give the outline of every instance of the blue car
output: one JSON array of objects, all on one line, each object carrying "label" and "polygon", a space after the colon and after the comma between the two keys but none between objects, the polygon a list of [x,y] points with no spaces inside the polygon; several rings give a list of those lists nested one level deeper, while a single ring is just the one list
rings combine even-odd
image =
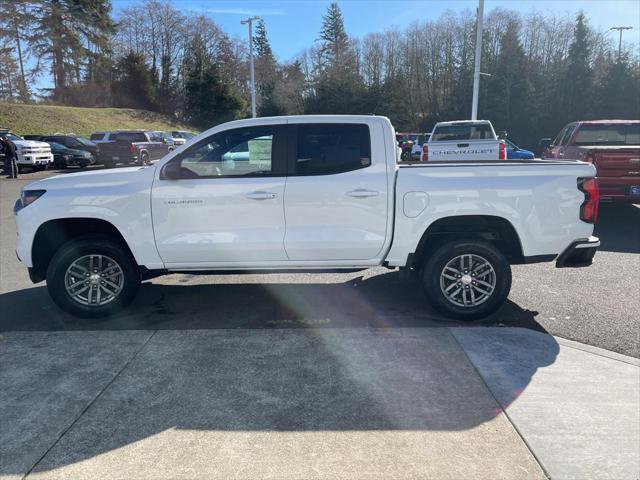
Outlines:
[{"label": "blue car", "polygon": [[534,153],[528,150],[522,149],[520,148],[511,141],[506,138],[505,143],[506,143],[507,159],[534,159]]}]

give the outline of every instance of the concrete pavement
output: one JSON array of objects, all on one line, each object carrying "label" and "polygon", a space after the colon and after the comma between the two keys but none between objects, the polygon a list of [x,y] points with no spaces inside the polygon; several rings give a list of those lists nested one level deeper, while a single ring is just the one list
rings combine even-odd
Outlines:
[{"label": "concrete pavement", "polygon": [[0,460],[1,478],[206,478],[458,478],[517,479],[541,478],[568,479],[598,478],[635,479],[640,475],[639,361],[522,328],[311,328],[166,331],[6,332],[0,341]]}]

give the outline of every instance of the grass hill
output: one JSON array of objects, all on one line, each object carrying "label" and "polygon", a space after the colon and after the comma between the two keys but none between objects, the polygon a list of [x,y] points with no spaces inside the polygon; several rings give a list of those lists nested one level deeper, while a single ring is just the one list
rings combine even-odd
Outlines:
[{"label": "grass hill", "polygon": [[120,108],[87,108],[45,105],[28,105],[0,103],[0,127],[5,127],[18,134],[35,134],[72,133],[83,136],[88,136],[95,131],[129,129],[172,130],[193,130],[193,128],[180,123],[171,117],[150,111]]}]

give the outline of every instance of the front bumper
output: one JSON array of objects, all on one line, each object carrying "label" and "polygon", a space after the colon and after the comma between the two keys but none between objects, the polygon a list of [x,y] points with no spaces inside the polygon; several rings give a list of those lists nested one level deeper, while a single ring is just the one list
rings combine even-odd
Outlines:
[{"label": "front bumper", "polygon": [[17,164],[23,166],[29,167],[30,166],[46,166],[53,163],[54,159],[53,154],[25,154],[23,155],[19,155],[17,159]]},{"label": "front bumper", "polygon": [[581,267],[585,267],[590,266],[593,262],[593,258],[597,250],[600,245],[600,241],[598,237],[592,236],[586,239],[580,239],[575,241],[560,254],[556,260],[556,268]]}]

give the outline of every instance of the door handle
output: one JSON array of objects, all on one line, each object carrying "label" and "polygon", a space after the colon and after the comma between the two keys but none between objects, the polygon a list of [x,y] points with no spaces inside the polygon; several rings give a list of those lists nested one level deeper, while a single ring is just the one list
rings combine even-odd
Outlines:
[{"label": "door handle", "polygon": [[249,199],[257,200],[261,200],[272,199],[277,198],[277,193],[262,191],[255,191],[246,194],[245,197]]},{"label": "door handle", "polygon": [[378,196],[380,192],[372,190],[360,189],[354,189],[356,190],[349,191],[348,190],[347,195],[352,197],[359,198],[371,197]]}]

